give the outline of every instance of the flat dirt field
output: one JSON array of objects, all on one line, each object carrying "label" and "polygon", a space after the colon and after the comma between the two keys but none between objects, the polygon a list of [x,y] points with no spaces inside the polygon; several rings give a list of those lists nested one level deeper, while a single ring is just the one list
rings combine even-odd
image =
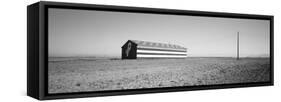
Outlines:
[{"label": "flat dirt field", "polygon": [[147,88],[165,87],[186,86],[203,85],[222,84],[235,83],[256,82],[270,81],[270,58],[244,58],[237,60],[234,58],[198,58],[174,59],[142,59],[132,60],[110,59],[84,58],[57,58],[49,57],[48,71],[49,93],[62,93],[88,91],[117,90]]}]

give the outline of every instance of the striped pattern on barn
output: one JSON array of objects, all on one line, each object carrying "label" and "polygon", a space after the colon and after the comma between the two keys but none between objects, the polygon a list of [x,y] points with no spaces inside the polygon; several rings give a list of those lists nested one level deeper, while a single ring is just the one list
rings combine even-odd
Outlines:
[{"label": "striped pattern on barn", "polygon": [[159,43],[153,42],[144,41],[132,40],[128,40],[136,45],[136,58],[183,58],[187,57],[187,49],[181,46],[172,44]]}]

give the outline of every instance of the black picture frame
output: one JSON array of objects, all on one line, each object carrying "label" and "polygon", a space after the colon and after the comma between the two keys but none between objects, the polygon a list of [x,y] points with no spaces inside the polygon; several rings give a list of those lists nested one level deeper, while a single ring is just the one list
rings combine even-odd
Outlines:
[{"label": "black picture frame", "polygon": [[[90,4],[72,3],[52,2],[42,1],[29,5],[27,8],[27,58],[28,58],[27,67],[27,95],[40,100],[42,100],[68,98],[94,97],[99,96],[125,95],[132,94],[157,93],[162,92],[188,91],[193,90],[219,89],[228,88],[252,87],[254,86],[272,86],[274,83],[274,73],[273,69],[274,65],[274,48],[273,44],[274,36],[274,17],[271,15],[259,15],[249,14],[227,13],[216,12],[194,11],[182,10],[164,9],[152,8],[130,7],[121,6],[99,5]],[[155,88],[147,89],[137,89],[123,90],[113,91],[91,92],[68,93],[54,94],[50,94],[47,92],[48,88],[48,26],[48,8],[61,8],[70,9],[89,10],[112,11],[123,12],[146,13],[158,14],[177,15],[199,16],[210,17],[237,18],[250,19],[266,20],[270,20],[270,82],[260,82],[244,83],[234,84],[212,85],[193,86],[183,87]]]}]

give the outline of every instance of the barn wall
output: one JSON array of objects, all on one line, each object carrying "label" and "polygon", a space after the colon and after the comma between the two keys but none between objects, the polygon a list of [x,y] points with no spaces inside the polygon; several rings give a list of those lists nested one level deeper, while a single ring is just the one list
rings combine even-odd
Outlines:
[{"label": "barn wall", "polygon": [[[137,58],[136,55],[137,50],[136,52],[137,49],[136,46],[138,46],[130,41],[127,41],[129,42],[125,42],[127,43],[123,45],[125,46],[122,47],[122,59],[136,59]],[[131,44],[131,48],[128,50],[128,45],[130,42]],[[127,49],[128,51],[128,55],[127,53]]]},{"label": "barn wall", "polygon": [[187,51],[184,49],[180,49],[164,48],[158,48],[154,47],[156,48],[151,47],[137,46],[137,58],[186,58],[187,56]]}]

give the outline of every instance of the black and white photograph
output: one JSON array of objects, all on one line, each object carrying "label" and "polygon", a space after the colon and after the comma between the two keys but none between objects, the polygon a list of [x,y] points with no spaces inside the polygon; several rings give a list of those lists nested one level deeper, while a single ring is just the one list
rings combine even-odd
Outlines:
[{"label": "black and white photograph", "polygon": [[265,82],[270,82],[271,71],[270,62],[270,20],[254,19],[217,17],[176,15],[145,13],[92,10],[53,8],[48,8],[48,94],[86,92],[93,92],[113,90],[147,89],[152,88],[181,87],[212,85],[218,85],[244,83]]}]

